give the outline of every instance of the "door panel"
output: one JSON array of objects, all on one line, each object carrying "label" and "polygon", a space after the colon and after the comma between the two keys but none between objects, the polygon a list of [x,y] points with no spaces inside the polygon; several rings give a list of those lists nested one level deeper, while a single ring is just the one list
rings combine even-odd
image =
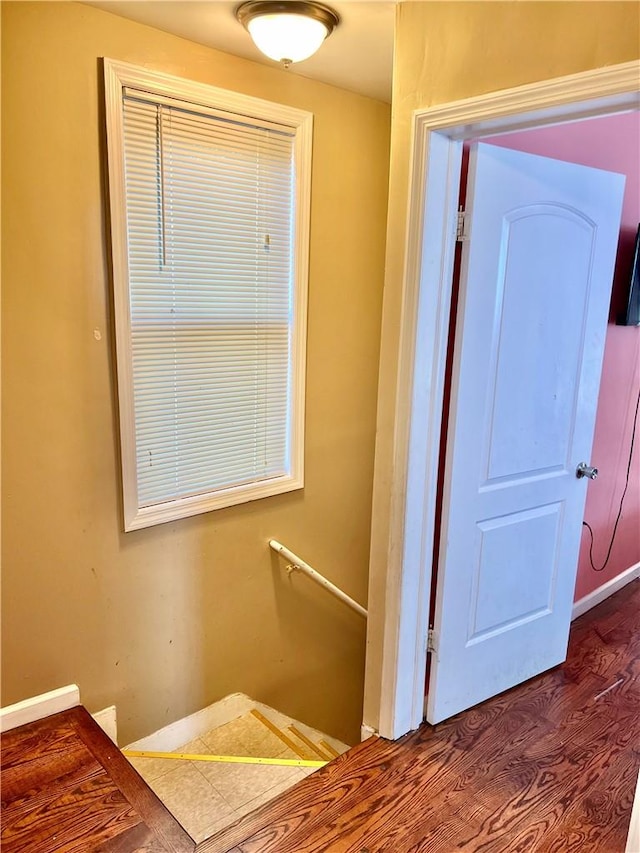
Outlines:
[{"label": "door panel", "polygon": [[[577,374],[589,292],[576,293],[572,286],[576,277],[587,282],[594,239],[594,224],[558,206],[534,205],[520,208],[505,217],[500,251],[502,267],[498,272],[499,295],[495,305],[500,324],[494,339],[497,349],[496,370],[491,365],[489,381],[493,384],[493,400],[486,410],[491,423],[488,443],[487,484],[503,478],[567,466],[569,455],[568,441],[575,416],[575,397],[570,394],[563,378]],[[553,298],[553,310],[540,300],[541,289]],[[545,247],[531,258],[530,247]],[[547,378],[545,384],[538,381],[541,375]],[[573,246],[572,252],[565,251],[565,246]],[[553,349],[546,344],[554,341]]]},{"label": "door panel", "polygon": [[[557,566],[557,547],[562,505],[558,503],[479,522],[479,554],[475,562],[472,592],[470,629],[468,639],[469,645],[544,615],[552,610]],[[535,560],[540,567],[540,571],[527,573],[527,560]]]},{"label": "door panel", "polygon": [[587,481],[575,477],[577,463],[589,460],[625,177],[489,145],[478,145],[471,151],[467,208],[471,218],[471,239],[463,248],[445,484],[432,661],[427,710],[428,721],[437,722],[565,660]]}]

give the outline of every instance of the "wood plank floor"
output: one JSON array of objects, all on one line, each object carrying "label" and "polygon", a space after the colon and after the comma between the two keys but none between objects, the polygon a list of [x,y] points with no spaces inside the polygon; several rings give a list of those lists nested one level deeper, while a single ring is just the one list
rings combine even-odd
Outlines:
[{"label": "wood plank floor", "polygon": [[110,740],[102,731],[84,708],[77,707],[5,733],[1,739],[1,784],[0,847],[4,853],[94,853],[186,853],[194,850],[195,844]]},{"label": "wood plank floor", "polygon": [[623,853],[640,757],[640,580],[635,581],[574,623],[567,663],[436,727],[425,726],[395,743],[373,738],[353,749],[257,812],[197,847],[200,853],[438,853],[476,853]]},{"label": "wood plank floor", "polygon": [[[567,663],[437,727],[425,726],[395,743],[373,738],[351,750],[268,805],[196,848],[201,853],[451,853],[457,850],[478,853],[621,853],[624,849],[640,755],[640,581],[636,581],[574,623]],[[3,853],[187,853],[195,848],[191,840],[83,708],[76,708],[2,735],[2,808],[0,836]]]}]

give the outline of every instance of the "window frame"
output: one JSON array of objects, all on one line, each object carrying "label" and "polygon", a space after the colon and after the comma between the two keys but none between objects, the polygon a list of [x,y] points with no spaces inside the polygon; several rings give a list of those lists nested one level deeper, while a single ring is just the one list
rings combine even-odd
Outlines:
[{"label": "window frame", "polygon": [[[303,488],[304,484],[304,439],[307,305],[311,178],[311,159],[313,115],[309,112],[106,58],[104,64],[105,105],[112,270],[124,521],[124,530],[129,531]],[[123,120],[123,89],[137,89],[164,98],[170,98],[191,106],[234,114],[241,117],[280,124],[296,133],[293,147],[294,169],[294,186],[292,304],[289,421],[290,465],[288,473],[261,481],[230,487],[196,495],[183,496],[149,506],[140,507],[138,497],[133,375],[132,362],[126,194],[125,187]]]}]

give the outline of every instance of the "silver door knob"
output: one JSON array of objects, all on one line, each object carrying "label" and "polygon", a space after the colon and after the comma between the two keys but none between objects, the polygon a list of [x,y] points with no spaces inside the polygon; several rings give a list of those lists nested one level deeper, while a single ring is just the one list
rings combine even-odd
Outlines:
[{"label": "silver door knob", "polygon": [[590,479],[595,480],[598,476],[598,469],[594,467],[588,465],[587,463],[582,462],[577,465],[576,474],[577,478],[581,478],[586,477]]}]

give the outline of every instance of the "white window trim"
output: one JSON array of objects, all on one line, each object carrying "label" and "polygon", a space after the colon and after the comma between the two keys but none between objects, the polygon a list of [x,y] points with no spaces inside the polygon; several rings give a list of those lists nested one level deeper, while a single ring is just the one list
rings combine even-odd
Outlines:
[{"label": "white window trim", "polygon": [[[302,488],[304,484],[304,413],[306,361],[306,331],[311,175],[312,113],[104,58],[104,69],[108,162],[118,390],[124,513],[124,530],[128,531]],[[138,501],[132,364],[130,344],[130,321],[123,132],[123,89],[127,87],[144,90],[152,94],[284,125],[294,130],[295,195],[291,405],[292,423],[290,438],[291,468],[288,474],[260,482],[237,486],[207,494],[183,497],[152,506],[140,507]]]}]

